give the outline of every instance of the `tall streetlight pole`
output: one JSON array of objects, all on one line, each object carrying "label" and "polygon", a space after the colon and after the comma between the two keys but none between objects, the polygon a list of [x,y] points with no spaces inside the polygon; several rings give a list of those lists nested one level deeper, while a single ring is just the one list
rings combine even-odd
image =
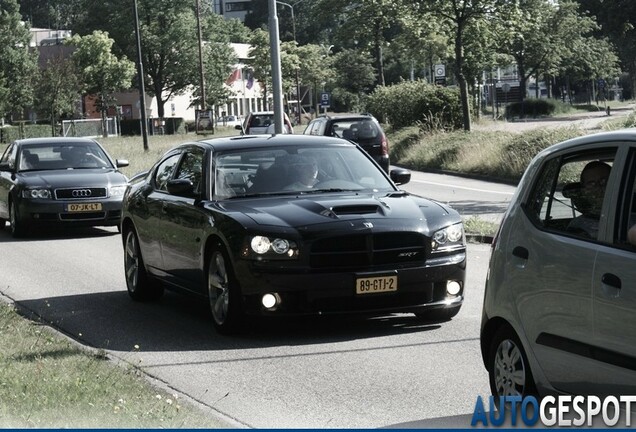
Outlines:
[{"label": "tall streetlight pole", "polygon": [[145,94],[144,75],[141,50],[141,39],[140,34],[138,13],[137,0],[133,0],[133,4],[135,24],[135,28],[137,48],[137,69],[139,85],[140,104],[141,128],[143,140],[143,146],[145,152],[149,149],[148,144],[147,124],[146,115]]},{"label": "tall streetlight pole", "polygon": [[202,36],[202,32],[200,20],[200,0],[196,0],[196,15],[198,38],[199,69],[200,87],[201,98],[200,109],[205,111],[206,105],[205,82],[204,76],[203,55],[202,43],[203,45]]},{"label": "tall streetlight pole", "polygon": [[269,24],[270,46],[271,57],[274,113],[275,134],[281,134],[283,130],[283,112],[282,89],[282,78],[280,56],[280,44],[276,0],[269,0]]},{"label": "tall streetlight pole", "polygon": [[[296,81],[297,109],[297,123],[300,124],[301,122],[301,100],[299,80],[299,70],[297,67],[296,72]],[[293,5],[288,3],[276,0],[276,3],[289,7],[291,11],[292,26],[293,32],[293,40],[297,43],[296,35],[296,31],[294,10],[294,6],[305,0],[300,0],[294,3]]]}]

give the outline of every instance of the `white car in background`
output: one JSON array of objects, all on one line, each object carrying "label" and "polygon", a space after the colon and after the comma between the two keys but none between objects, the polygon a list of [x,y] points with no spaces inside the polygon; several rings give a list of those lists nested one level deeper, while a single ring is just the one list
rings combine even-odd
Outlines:
[{"label": "white car in background", "polygon": [[[236,126],[235,128],[241,131],[243,135],[274,134],[274,111],[260,111],[258,112],[251,112],[246,118],[242,126]],[[291,121],[285,112],[284,115],[284,122],[283,133],[287,133],[289,134],[293,133],[293,127]]]}]

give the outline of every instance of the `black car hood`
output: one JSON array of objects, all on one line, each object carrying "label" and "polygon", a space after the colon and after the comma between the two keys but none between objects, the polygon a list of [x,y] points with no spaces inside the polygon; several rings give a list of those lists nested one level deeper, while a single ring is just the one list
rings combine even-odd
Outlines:
[{"label": "black car hood", "polygon": [[22,172],[18,174],[25,185],[36,187],[56,188],[63,187],[105,187],[108,185],[122,185],[127,183],[126,177],[121,173],[113,169],[80,169],[76,170],[64,170],[36,171]]},{"label": "black car hood", "polygon": [[287,227],[301,230],[317,225],[332,225],[334,229],[339,225],[383,228],[389,230],[395,225],[396,220],[400,220],[399,229],[410,229],[426,232],[461,221],[459,213],[440,203],[412,195],[399,193],[390,195],[356,194],[331,193],[322,195],[262,198],[237,201],[227,201],[223,205],[226,211],[242,213],[259,226]]}]

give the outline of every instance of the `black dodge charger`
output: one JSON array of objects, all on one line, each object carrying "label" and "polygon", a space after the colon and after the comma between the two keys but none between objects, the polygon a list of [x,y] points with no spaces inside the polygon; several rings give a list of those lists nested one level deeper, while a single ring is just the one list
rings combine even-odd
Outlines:
[{"label": "black dodge charger", "polygon": [[122,217],[125,274],[129,296],[138,301],[157,299],[165,287],[197,295],[208,300],[215,327],[220,333],[231,333],[241,328],[245,315],[278,316],[364,312],[411,312],[426,319],[445,320],[457,314],[463,302],[466,261],[465,235],[460,215],[446,205],[404,192],[395,186],[410,181],[410,173],[403,169],[393,169],[388,176],[362,148],[344,139],[312,136],[279,135],[223,138],[183,144],[169,151],[150,169],[145,177],[131,183],[124,197]]},{"label": "black dodge charger", "polygon": [[19,237],[30,231],[32,227],[57,225],[66,227],[87,226],[116,226],[120,223],[122,199],[128,180],[117,168],[129,165],[127,160],[113,160],[99,143],[91,138],[38,138],[18,140],[10,144],[0,158],[0,229],[9,221],[13,237]]}]

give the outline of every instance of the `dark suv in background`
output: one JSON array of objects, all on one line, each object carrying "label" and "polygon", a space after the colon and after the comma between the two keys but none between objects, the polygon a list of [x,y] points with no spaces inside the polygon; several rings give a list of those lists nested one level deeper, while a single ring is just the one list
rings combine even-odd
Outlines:
[{"label": "dark suv in background", "polygon": [[317,135],[341,137],[349,140],[358,144],[387,172],[389,171],[389,155],[388,142],[386,136],[379,123],[373,116],[364,114],[347,114],[349,115],[325,116],[320,116],[310,122],[303,133],[310,135]]}]

